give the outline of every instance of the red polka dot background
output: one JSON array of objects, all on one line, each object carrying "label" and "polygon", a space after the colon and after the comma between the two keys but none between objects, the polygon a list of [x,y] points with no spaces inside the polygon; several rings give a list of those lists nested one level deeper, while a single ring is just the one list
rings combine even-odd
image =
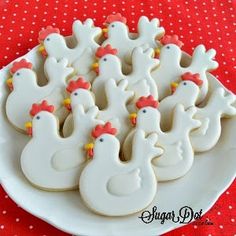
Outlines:
[{"label": "red polka dot background", "polygon": [[[135,31],[138,18],[142,15],[148,16],[149,18],[156,17],[160,19],[161,24],[165,29],[167,34],[177,34],[184,43],[183,50],[191,54],[194,48],[199,44],[204,44],[207,49],[214,48],[218,51],[216,58],[220,65],[213,73],[225,86],[236,93],[236,77],[235,73],[236,65],[236,51],[235,44],[236,22],[235,13],[236,1],[232,0],[178,0],[135,0],[137,1],[129,0],[81,0],[77,1],[67,0],[32,0],[28,1],[4,0],[0,0],[0,69],[16,58],[26,53],[33,48],[37,44],[38,32],[44,27],[50,25],[58,27],[64,35],[70,35],[72,22],[77,19],[84,20],[87,18],[92,18],[97,26],[102,26],[107,15],[119,12],[127,18],[130,31]],[[193,224],[182,227],[165,235],[176,236],[200,236],[216,236],[221,235],[232,236],[236,236],[236,181],[220,198],[211,210],[205,214],[204,219],[209,219],[214,225],[197,225]],[[44,222],[30,215],[13,203],[3,190],[4,189],[0,189],[0,236],[54,236],[67,235]]]}]

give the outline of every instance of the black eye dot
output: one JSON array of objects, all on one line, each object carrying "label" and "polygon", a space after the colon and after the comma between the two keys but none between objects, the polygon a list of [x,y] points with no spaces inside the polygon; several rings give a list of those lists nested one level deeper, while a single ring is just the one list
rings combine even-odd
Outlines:
[{"label": "black eye dot", "polygon": [[113,24],[110,26],[114,28],[116,26]]},{"label": "black eye dot", "polygon": [[182,84],[187,85],[187,83],[185,82]]},{"label": "black eye dot", "polygon": [[141,112],[146,113],[146,110],[145,109]]},{"label": "black eye dot", "polygon": [[103,61],[107,61],[107,58],[104,58]]},{"label": "black eye dot", "polygon": [[165,47],[168,49],[170,49],[170,46]]},{"label": "black eye dot", "polygon": [[18,72],[15,74],[18,76],[21,74]]},{"label": "black eye dot", "polygon": [[40,116],[37,116],[36,119],[39,120],[40,118]]},{"label": "black eye dot", "polygon": [[50,38],[45,39],[48,41],[50,41]]},{"label": "black eye dot", "polygon": [[79,94],[76,92],[73,94],[76,96]]},{"label": "black eye dot", "polygon": [[105,140],[102,138],[100,138],[99,141],[102,142]]}]

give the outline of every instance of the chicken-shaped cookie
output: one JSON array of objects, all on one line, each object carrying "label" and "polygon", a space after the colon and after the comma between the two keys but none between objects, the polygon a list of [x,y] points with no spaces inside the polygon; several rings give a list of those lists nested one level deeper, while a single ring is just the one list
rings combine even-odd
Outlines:
[{"label": "chicken-shaped cookie", "polygon": [[59,134],[59,130],[57,118],[52,114],[54,107],[50,105],[44,100],[41,104],[33,104],[30,113],[33,117],[32,124],[28,123],[27,128],[28,133],[33,136],[32,138],[23,150],[21,157],[21,166],[24,174],[31,183],[39,188],[51,191],[63,191],[78,188],[79,182],[79,178],[82,168],[84,167],[85,161],[84,143],[89,141],[90,133],[93,127],[98,124],[102,124],[104,123],[96,119],[98,111],[96,107],[91,108],[85,112],[82,106],[78,106],[73,109],[74,130],[71,136],[67,138],[62,138]]},{"label": "chicken-shaped cookie", "polygon": [[187,110],[184,109],[183,105],[179,104],[175,107],[174,111],[173,128],[168,132],[163,132],[160,127],[160,113],[157,109],[158,103],[151,95],[147,97],[142,97],[137,101],[136,105],[139,110],[137,114],[130,114],[131,121],[136,127],[127,137],[124,143],[123,148],[123,157],[127,161],[131,153],[131,144],[135,133],[137,129],[142,129],[146,134],[155,133],[158,135],[158,143],[164,150],[163,154],[158,158],[153,159],[152,164],[158,181],[166,181],[175,179],[179,178],[183,176],[191,169],[193,162],[194,157],[194,153],[191,145],[189,135],[190,131],[200,126],[200,122],[192,118],[196,112],[196,108],[192,107]]},{"label": "chicken-shaped cookie", "polygon": [[171,94],[171,91],[169,85],[182,75],[187,72],[191,72],[193,74],[199,74],[202,81],[203,81],[198,98],[197,103],[198,105],[204,99],[208,91],[208,81],[206,75],[207,72],[215,69],[218,67],[218,63],[214,59],[216,52],[213,48],[207,51],[203,45],[200,45],[196,47],[193,53],[190,65],[186,66],[181,66],[182,53],[181,49],[182,43],[175,34],[174,36],[164,36],[161,41],[163,45],[160,50],[160,56],[159,54],[160,63],[159,67],[155,70],[152,71],[152,75],[157,85],[159,97],[160,101],[165,97]]},{"label": "chicken-shaped cookie", "polygon": [[121,15],[122,14],[117,13],[117,14],[108,16],[105,23],[107,25],[107,29],[105,29],[107,39],[103,43],[102,45],[105,46],[109,44],[114,48],[118,49],[118,56],[121,60],[124,70],[128,69],[131,62],[131,55],[134,48],[137,47],[143,46],[146,48],[156,48],[158,44],[157,43],[157,39],[161,38],[164,34],[164,28],[159,26],[160,25],[159,20],[155,18],[149,21],[149,19],[145,16],[140,16],[138,23],[138,32],[135,36],[130,34],[128,28],[126,24],[126,18]]},{"label": "chicken-shaped cookie", "polygon": [[164,132],[170,129],[172,124],[172,114],[175,106],[179,103],[183,105],[185,109],[186,109],[192,106],[195,106],[200,90],[201,86],[202,86],[203,82],[200,78],[200,74],[193,74],[189,72],[185,72],[181,77],[181,82],[173,82],[170,86],[172,91],[172,95],[166,97],[162,100],[161,101],[159,106],[159,110],[161,114],[161,128]]},{"label": "chicken-shaped cookie", "polygon": [[158,66],[159,60],[152,58],[153,53],[153,49],[143,50],[142,48],[138,47],[133,50],[132,57],[132,73],[126,75],[122,73],[121,65],[121,61],[116,55],[119,50],[112,48],[109,44],[104,47],[99,47],[95,55],[100,59],[97,64],[99,73],[95,79],[92,85],[92,91],[94,92],[96,99],[96,103],[100,109],[104,109],[106,107],[107,103],[105,95],[105,83],[108,79],[113,78],[117,82],[123,79],[128,80],[128,90],[134,91],[135,95],[134,100],[141,96],[145,96],[151,93],[157,100],[158,96],[156,85],[154,81],[151,76],[151,70],[157,66]]},{"label": "chicken-shaped cookie", "polygon": [[[130,129],[130,126],[127,117],[129,113],[126,107],[127,102],[131,99],[134,93],[131,91],[126,90],[128,84],[127,80],[122,80],[117,83],[112,79],[108,79],[105,84],[105,92],[108,102],[108,106],[104,110],[100,110],[98,114],[98,119],[105,122],[110,121],[113,125],[118,131],[117,137],[122,144],[124,140]],[[89,91],[90,85],[87,81],[86,83],[80,76],[76,81],[72,81],[67,85],[67,90],[70,94],[71,98],[64,101],[66,106],[70,111],[74,107],[80,104],[84,106],[85,110],[86,110],[95,105],[93,94]],[[68,137],[72,133],[73,129],[73,116],[74,115],[70,114],[65,121],[63,128],[63,133],[64,137]]]},{"label": "chicken-shaped cookie", "polygon": [[[100,45],[96,42],[101,34],[101,29],[98,27],[94,27],[93,19],[88,19],[83,23],[78,20],[74,21],[72,28],[73,34],[71,38],[66,40],[66,38],[61,35],[59,29],[49,26],[45,29],[42,29],[39,33],[39,37],[38,39],[41,45],[39,49],[43,55],[47,56],[46,55],[54,57],[58,60],[65,58],[68,60],[69,64],[75,68],[75,72],[81,75],[85,76],[89,73],[91,68],[90,66],[94,59],[93,56],[98,46]],[[67,46],[69,40],[71,45]]]},{"label": "chicken-shaped cookie", "polygon": [[[202,152],[207,151],[214,147],[218,141],[220,137],[221,133],[221,118],[228,118],[236,115],[236,109],[234,104],[236,99],[235,95],[230,92],[226,92],[223,88],[214,88],[208,96],[208,101],[204,102],[205,104],[198,107],[194,118],[201,121],[201,125],[197,130],[190,132],[190,138],[193,148],[195,152]],[[202,83],[202,82],[199,78],[199,74],[185,73],[182,77],[182,82],[172,84],[172,88],[173,94],[163,99],[160,103],[159,110],[161,114],[161,128],[165,131],[171,129],[172,119],[172,114],[175,106],[179,103],[183,104],[184,108],[187,109],[192,106],[195,106]]]},{"label": "chicken-shaped cookie", "polygon": [[193,149],[197,152],[202,152],[207,151],[214,147],[218,141],[221,135],[221,118],[229,118],[236,115],[236,108],[235,106],[236,96],[230,92],[226,92],[223,88],[219,87],[214,90],[210,96],[207,104],[203,107],[198,107],[194,118],[201,121],[202,125],[197,129],[190,133],[190,138],[192,145]]},{"label": "chicken-shaped cookie", "polygon": [[30,119],[28,111],[29,111],[33,103],[37,103],[43,100],[47,100],[48,101],[55,106],[55,114],[60,118],[60,122],[64,121],[65,117],[68,113],[66,113],[61,102],[66,95],[64,89],[68,78],[73,72],[73,68],[67,67],[68,61],[65,59],[58,61],[54,58],[50,57],[45,61],[44,67],[45,73],[49,81],[45,86],[39,86],[37,82],[37,77],[36,73],[32,69],[32,64],[24,59],[14,62],[10,70],[13,77],[7,80],[7,83],[11,91],[7,99],[6,104],[6,111],[7,117],[11,124],[19,130],[24,131],[25,129],[25,123]]},{"label": "chicken-shaped cookie", "polygon": [[157,188],[157,184],[154,172],[152,168],[151,161],[154,157],[162,154],[163,150],[160,148],[155,146],[157,141],[157,134],[152,134],[146,137],[143,130],[138,130],[135,132],[132,146],[132,156],[130,162],[121,162],[119,158],[120,144],[117,138],[115,137],[116,129],[112,128],[109,122],[102,126],[100,125],[96,126],[91,135],[96,139],[94,145],[90,145],[93,149],[92,153],[93,158],[82,171],[79,184],[80,184],[80,193],[83,200],[90,209],[99,214],[109,216],[125,216],[140,211],[148,206],[153,200],[156,194]]}]

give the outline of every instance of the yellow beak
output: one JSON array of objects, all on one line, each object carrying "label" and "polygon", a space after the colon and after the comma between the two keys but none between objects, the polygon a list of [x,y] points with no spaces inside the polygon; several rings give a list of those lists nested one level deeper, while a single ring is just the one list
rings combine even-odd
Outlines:
[{"label": "yellow beak", "polygon": [[131,113],[129,116],[130,121],[133,126],[135,126],[137,122],[137,113]]},{"label": "yellow beak", "polygon": [[94,152],[93,153],[94,144],[93,143],[89,143],[84,146],[84,147],[87,153],[87,155],[89,158],[93,158]]},{"label": "yellow beak", "polygon": [[97,62],[92,64],[92,68],[98,75],[99,71],[99,63]]},{"label": "yellow beak", "polygon": [[26,122],[25,124],[26,132],[29,136],[32,136],[32,122]]},{"label": "yellow beak", "polygon": [[71,105],[71,99],[69,98],[65,99],[64,98],[63,105],[68,109],[66,110],[71,111],[72,110]]},{"label": "yellow beak", "polygon": [[41,44],[38,49],[38,50],[42,55],[43,57],[47,57],[48,54],[47,53],[44,45],[42,44]]},{"label": "yellow beak", "polygon": [[100,66],[99,65],[97,62],[92,64],[92,69],[96,69]]},{"label": "yellow beak", "polygon": [[155,56],[153,57],[157,58],[161,57],[160,56],[161,47],[159,47],[154,50],[155,54]]},{"label": "yellow beak", "polygon": [[103,28],[105,29],[102,29],[103,34],[106,39],[108,36],[108,28]]},{"label": "yellow beak", "polygon": [[13,80],[11,76],[10,78],[6,80],[6,83],[10,91],[14,90],[13,89]]},{"label": "yellow beak", "polygon": [[176,82],[172,82],[171,85],[171,89],[172,95],[174,93],[179,85],[180,84]]}]

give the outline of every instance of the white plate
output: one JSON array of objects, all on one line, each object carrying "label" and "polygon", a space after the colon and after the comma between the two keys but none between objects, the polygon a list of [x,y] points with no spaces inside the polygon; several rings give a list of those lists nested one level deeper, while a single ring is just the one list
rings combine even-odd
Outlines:
[{"label": "white plate", "polygon": [[[170,221],[160,224],[160,221],[154,221],[149,224],[144,224],[138,217],[141,213],[125,217],[104,217],[94,214],[85,207],[82,202],[78,191],[56,193],[41,191],[31,186],[26,180],[21,172],[19,162],[22,149],[28,140],[26,136],[15,131],[7,121],[4,107],[7,94],[7,89],[5,85],[5,81],[8,76],[9,65],[0,71],[0,108],[1,112],[0,119],[0,180],[2,185],[5,190],[14,201],[28,212],[56,227],[68,233],[79,235],[113,236],[118,235],[155,235],[164,233],[181,226]],[[154,201],[148,209],[152,210],[152,206],[157,205],[159,211],[170,211],[174,210],[177,213],[180,208],[187,205],[197,211],[203,209],[204,213],[211,208],[218,198],[233,181],[236,173],[236,149],[234,140],[236,140],[236,118],[223,121],[223,133],[219,142],[213,150],[196,156],[193,167],[187,175],[178,180],[159,184],[159,190]],[[32,62],[37,71],[42,71],[42,61],[37,54],[37,49],[35,48],[24,57]],[[222,86],[214,77],[209,74],[209,79],[211,87]]]}]

